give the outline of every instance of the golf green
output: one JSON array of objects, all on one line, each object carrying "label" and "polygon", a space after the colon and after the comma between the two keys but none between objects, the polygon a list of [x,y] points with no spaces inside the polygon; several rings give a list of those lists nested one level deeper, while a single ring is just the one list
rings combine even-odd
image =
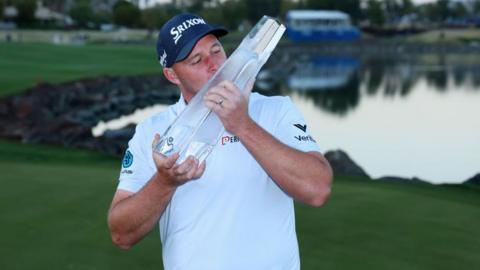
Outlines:
[{"label": "golf green", "polygon": [[[461,186],[438,186],[410,183],[383,183],[361,178],[336,176],[331,199],[324,207],[318,209],[296,204],[297,228],[303,269],[470,269],[475,265],[480,265],[478,250],[480,246],[480,194],[478,189]],[[107,210],[115,188],[121,160],[92,152],[47,146],[27,146],[0,140],[0,166],[2,187],[0,194],[2,220],[1,225],[2,237],[0,269],[161,269],[161,247],[157,230],[128,252],[117,249],[111,242],[106,221]]]}]

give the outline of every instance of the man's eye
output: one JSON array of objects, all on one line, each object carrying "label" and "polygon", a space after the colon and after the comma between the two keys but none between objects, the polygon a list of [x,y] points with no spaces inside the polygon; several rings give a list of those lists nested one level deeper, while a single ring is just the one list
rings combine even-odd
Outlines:
[{"label": "man's eye", "polygon": [[193,65],[198,64],[200,62],[200,58],[196,58],[190,63]]}]

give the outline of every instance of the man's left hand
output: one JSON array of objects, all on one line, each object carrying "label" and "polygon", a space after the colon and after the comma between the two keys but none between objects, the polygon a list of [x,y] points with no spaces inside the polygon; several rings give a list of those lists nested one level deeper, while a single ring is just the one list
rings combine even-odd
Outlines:
[{"label": "man's left hand", "polygon": [[204,97],[204,101],[207,107],[209,108],[217,114],[222,122],[226,130],[233,134],[235,134],[251,121],[252,121],[248,114],[248,96],[244,95],[231,81],[225,80],[209,90]]}]

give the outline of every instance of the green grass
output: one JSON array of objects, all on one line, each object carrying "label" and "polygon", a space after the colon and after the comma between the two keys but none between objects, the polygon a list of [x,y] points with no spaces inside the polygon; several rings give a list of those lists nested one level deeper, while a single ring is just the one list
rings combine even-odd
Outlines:
[{"label": "green grass", "polygon": [[[464,187],[439,186],[405,183],[380,183],[358,178],[336,177],[331,200],[322,208],[316,209],[300,205],[296,206],[297,226],[302,264],[302,269],[471,269],[475,265],[480,265],[478,250],[480,246],[480,194],[478,190]],[[88,151],[66,150],[60,147],[40,146],[25,146],[6,141],[0,141],[0,165],[2,188],[0,192],[0,203],[2,242],[0,249],[0,269],[161,269],[161,254],[157,228],[143,241],[128,252],[120,251],[111,244],[106,222],[106,213],[116,185],[120,160]]]},{"label": "green grass", "polygon": [[414,35],[411,35],[406,38],[407,41],[416,42],[430,43],[443,42],[455,43],[462,42],[480,42],[480,29],[471,28],[469,29],[445,29],[433,30],[418,34]]},{"label": "green grass", "polygon": [[328,205],[317,211],[304,207],[297,207],[297,226],[304,269],[471,269],[471,265],[479,265],[478,249],[480,245],[480,233],[477,228],[480,223],[480,193],[476,190],[463,187],[447,187],[408,183],[381,183],[352,178],[338,178],[334,185],[333,195]]},{"label": "green grass", "polygon": [[[128,40],[129,41],[145,41],[148,35],[148,31],[145,29],[127,29],[115,31],[84,30],[56,30],[34,29],[26,29],[4,30],[0,30],[0,37],[2,42],[9,33],[12,41],[31,42],[39,42],[52,43],[55,39],[55,35],[57,39],[61,39],[64,43],[70,41],[80,35],[85,35],[89,38],[87,41],[92,43],[111,42]],[[152,37],[156,37],[158,32],[152,33]]]},{"label": "green grass", "polygon": [[5,162],[9,162],[20,163],[24,162],[29,163],[37,163],[44,164],[49,163],[57,165],[66,163],[67,164],[80,164],[89,165],[93,164],[102,165],[117,165],[119,159],[108,155],[86,150],[72,149],[68,149],[61,146],[25,145],[19,142],[0,139],[0,163]]},{"label": "green grass", "polygon": [[42,43],[0,43],[0,89],[0,96],[15,94],[42,82],[56,83],[85,78],[95,77],[101,75],[133,75],[151,73],[158,73],[161,77],[161,68],[156,59],[156,54],[154,46],[140,45],[90,45],[80,46],[54,45]]},{"label": "green grass", "polygon": [[[46,43],[0,43],[0,97],[21,93],[26,89],[43,82],[58,83],[87,78],[91,78],[103,75],[124,75],[157,74],[163,77],[161,67],[156,58],[155,45],[125,45],[103,44],[91,44],[82,46],[66,45],[54,45]],[[225,44],[226,51],[235,48],[239,44],[232,45],[232,42],[227,40]]]},{"label": "green grass", "polygon": [[0,191],[0,202],[2,241],[0,248],[0,269],[137,269],[138,264],[143,269],[157,269],[161,261],[157,229],[137,247],[126,253],[119,250],[111,244],[106,223],[106,215],[112,195],[115,189],[120,161],[106,156],[87,151],[71,150],[67,151],[61,147],[31,146],[24,146],[4,141],[0,141],[0,170],[2,174],[1,180],[3,187]]}]

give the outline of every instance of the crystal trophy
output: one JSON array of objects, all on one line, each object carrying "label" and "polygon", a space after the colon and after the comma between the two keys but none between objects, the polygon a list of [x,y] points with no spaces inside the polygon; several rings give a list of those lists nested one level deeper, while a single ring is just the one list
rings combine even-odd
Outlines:
[{"label": "crystal trophy", "polygon": [[243,94],[248,95],[251,88],[249,85],[257,75],[261,68],[265,63],[278,43],[286,28],[276,20],[271,17],[264,16],[252,29],[242,41],[237,48],[212,77],[199,91],[163,134],[160,141],[154,148],[155,152],[168,156],[176,152],[181,153],[177,163],[183,162],[188,156],[192,155],[201,162],[207,158],[220,138],[224,130],[223,124],[216,114],[211,112],[209,108],[205,106],[203,99],[205,93],[214,86],[225,80],[231,80]]}]

